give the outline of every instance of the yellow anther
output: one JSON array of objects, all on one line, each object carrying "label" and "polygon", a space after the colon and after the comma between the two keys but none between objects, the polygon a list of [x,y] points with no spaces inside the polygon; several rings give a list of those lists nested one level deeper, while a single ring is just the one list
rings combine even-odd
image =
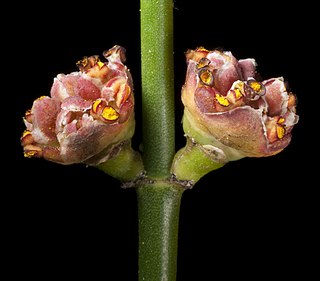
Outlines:
[{"label": "yellow anther", "polygon": [[285,119],[281,117],[281,119],[280,117],[277,123],[279,124],[283,124],[285,121]]},{"label": "yellow anther", "polygon": [[36,99],[37,100],[35,101],[40,100],[44,98],[49,97],[47,96],[40,96],[40,97]]},{"label": "yellow anther", "polygon": [[29,158],[33,157],[38,153],[35,151],[27,151],[25,152],[24,153],[24,157]]},{"label": "yellow anther", "polygon": [[201,83],[207,85],[207,86],[211,86],[213,84],[214,78],[212,72],[208,69],[203,68],[199,71],[199,72],[198,76],[199,74],[200,81]]},{"label": "yellow anther", "polygon": [[242,97],[244,92],[244,82],[240,81],[242,82],[238,82],[235,86],[234,89],[236,97],[236,99],[238,99]]},{"label": "yellow anther", "polygon": [[277,125],[277,135],[279,139],[282,139],[284,137],[285,133],[285,128],[283,126]]},{"label": "yellow anther", "polygon": [[202,46],[199,47],[195,50],[198,51],[202,51],[209,52],[207,49]]},{"label": "yellow anther", "polygon": [[251,79],[247,81],[247,85],[249,86],[250,90],[248,91],[246,91],[246,93],[251,100],[254,101],[258,100],[261,96],[265,95],[266,91],[266,90],[265,86],[261,83],[253,79]]},{"label": "yellow anther", "polygon": [[100,68],[102,68],[104,65],[104,63],[99,60],[97,63]]},{"label": "yellow anther", "polygon": [[207,58],[201,58],[197,65],[198,70],[199,69],[207,66],[210,64],[210,60]]},{"label": "yellow anther", "polygon": [[216,98],[219,104],[224,106],[228,106],[230,104],[229,100],[225,97],[219,94],[216,94]]},{"label": "yellow anther", "polygon": [[30,131],[29,130],[25,130],[22,134],[21,138],[20,139],[22,146],[24,146],[24,147],[33,143],[34,141],[33,137]]},{"label": "yellow anther", "polygon": [[88,62],[88,57],[84,56],[86,57],[83,57],[83,59],[76,62],[76,64],[80,69],[81,67],[84,68],[87,66]]},{"label": "yellow anther", "polygon": [[99,105],[101,105],[102,101],[102,100],[97,99],[97,101],[96,99],[92,105],[92,109],[93,113],[97,113]]},{"label": "yellow anther", "polygon": [[234,90],[236,95],[235,94],[236,99],[239,99],[242,95],[241,91],[239,91],[241,90],[237,88]]},{"label": "yellow anther", "polygon": [[262,88],[262,87],[260,83],[256,81],[250,83],[250,87],[256,92],[260,92]]},{"label": "yellow anther", "polygon": [[32,115],[31,110],[27,110],[25,113],[24,120],[30,123],[32,123]]},{"label": "yellow anther", "polygon": [[25,130],[22,135],[22,138],[26,137],[27,135],[31,135],[31,132],[27,130]]},{"label": "yellow anther", "polygon": [[103,110],[101,114],[102,117],[107,120],[113,121],[118,119],[119,117],[119,113],[113,108],[109,106],[106,106]]}]

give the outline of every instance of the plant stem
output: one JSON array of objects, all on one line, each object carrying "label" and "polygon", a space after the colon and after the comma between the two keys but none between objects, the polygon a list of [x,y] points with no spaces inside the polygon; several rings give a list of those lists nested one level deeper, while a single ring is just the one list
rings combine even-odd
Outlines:
[{"label": "plant stem", "polygon": [[172,168],[172,172],[178,180],[189,181],[192,186],[201,178],[210,172],[224,166],[225,161],[219,154],[218,149],[210,146],[203,146],[194,142],[187,136],[187,141],[186,146],[178,151],[175,156],[173,162]]},{"label": "plant stem", "polygon": [[102,163],[96,167],[113,177],[123,182],[133,181],[139,177],[144,171],[142,160],[140,154],[131,147],[131,142],[127,141],[118,146],[114,149],[112,157],[103,163]]},{"label": "plant stem", "polygon": [[140,0],[141,40],[142,111],[143,161],[146,174],[146,178],[137,183],[139,230],[139,281],[176,281],[178,230],[181,196],[184,189],[180,184],[171,181],[171,166],[175,151],[175,126],[174,103],[174,75],[173,52],[173,0]]},{"label": "plant stem", "polygon": [[154,184],[148,184],[140,186],[137,190],[138,198],[139,236],[139,281],[175,281],[177,269],[177,253],[178,233],[179,215],[181,198],[184,189],[176,185],[164,182],[158,182]]},{"label": "plant stem", "polygon": [[145,169],[149,177],[162,179],[167,178],[170,174],[170,169],[175,150],[175,139],[174,92],[174,75],[173,52],[173,0],[140,0],[141,15],[141,65],[142,87],[142,111],[143,133],[143,158]]}]

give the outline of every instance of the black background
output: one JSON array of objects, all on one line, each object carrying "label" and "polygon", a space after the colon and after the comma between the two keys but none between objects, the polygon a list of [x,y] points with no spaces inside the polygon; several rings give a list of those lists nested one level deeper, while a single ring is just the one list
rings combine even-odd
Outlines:
[{"label": "black background", "polygon": [[[266,158],[247,158],[227,164],[224,168],[206,175],[190,190],[184,192],[181,205],[177,280],[221,280],[240,278],[255,280],[300,277],[305,280],[315,264],[309,255],[314,251],[313,237],[316,223],[315,189],[318,184],[312,176],[317,166],[311,162],[317,158],[317,129],[310,114],[317,110],[318,81],[312,77],[317,58],[314,38],[316,30],[312,7],[306,3],[280,7],[275,3],[256,4],[207,1],[177,1],[174,10],[174,30],[176,106],[176,145],[178,150],[185,142],[180,122],[183,108],[180,99],[180,90],[184,82],[186,66],[184,52],[200,46],[230,50],[237,59],[252,57],[256,59],[259,73],[265,78],[284,76],[298,99],[297,111],[301,119],[294,129],[292,143],[280,154]],[[3,155],[9,156],[2,171],[4,181],[2,188],[4,231],[7,237],[4,243],[9,250],[4,253],[13,277],[23,276],[35,280],[61,279],[114,280],[137,281],[137,211],[135,189],[121,189],[118,181],[93,168],[82,165],[63,166],[40,159],[24,159],[19,139],[25,127],[21,119],[25,111],[31,107],[33,100],[42,95],[48,95],[54,77],[59,73],[69,73],[77,70],[75,63],[84,56],[97,55],[117,44],[127,49],[127,64],[133,76],[135,89],[137,128],[134,141],[137,145],[141,138],[141,113],[139,9],[139,1],[122,1],[95,3],[58,3],[50,1],[43,5],[24,3],[8,9],[10,21],[2,20],[3,38],[3,52],[2,81],[5,90],[2,94],[5,122],[3,135]]]}]

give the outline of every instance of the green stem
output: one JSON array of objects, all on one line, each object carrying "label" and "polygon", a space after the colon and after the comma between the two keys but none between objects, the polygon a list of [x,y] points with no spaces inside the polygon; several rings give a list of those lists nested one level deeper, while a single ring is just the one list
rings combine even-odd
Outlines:
[{"label": "green stem", "polygon": [[224,155],[219,154],[219,150],[213,146],[207,145],[204,146],[194,142],[187,136],[187,142],[186,146],[178,151],[175,156],[173,162],[172,168],[172,172],[178,180],[189,181],[191,186],[195,184],[202,177],[210,172],[223,166],[224,166],[225,162]]},{"label": "green stem", "polygon": [[170,183],[162,182],[158,182],[153,184],[146,184],[137,188],[138,202],[139,230],[139,281],[175,281],[177,268],[177,253],[178,233],[179,215],[181,198],[184,189],[177,185]]},{"label": "green stem", "polygon": [[123,182],[133,181],[139,177],[144,171],[142,160],[140,155],[137,151],[133,150],[131,146],[131,142],[127,141],[119,145],[113,149],[112,154],[108,160],[101,164],[96,167],[113,177]]},{"label": "green stem", "polygon": [[181,198],[184,188],[178,184],[170,181],[172,161],[175,153],[175,126],[174,103],[174,74],[173,51],[173,0],[140,0],[141,34],[141,62],[142,96],[142,107],[143,161],[147,177],[137,184],[139,231],[139,281],[176,281],[178,231],[179,215]]},{"label": "green stem", "polygon": [[175,138],[174,93],[174,75],[173,52],[173,0],[140,0],[141,16],[141,64],[142,86],[142,111],[143,133],[143,159],[146,171],[149,177],[161,179],[167,178],[170,174],[170,169],[175,150]]}]

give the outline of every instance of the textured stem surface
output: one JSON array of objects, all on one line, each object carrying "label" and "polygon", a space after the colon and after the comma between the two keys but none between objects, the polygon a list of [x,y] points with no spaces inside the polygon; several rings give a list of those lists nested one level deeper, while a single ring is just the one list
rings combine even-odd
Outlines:
[{"label": "textured stem surface", "polygon": [[143,159],[145,167],[149,177],[156,178],[165,178],[169,176],[171,164],[175,151],[175,139],[174,92],[173,36],[173,4],[172,0],[140,0],[141,14],[141,59],[142,91],[143,146]]},{"label": "textured stem surface", "polygon": [[177,261],[178,228],[179,222],[179,216],[181,197],[184,189],[179,186],[163,182],[159,182],[154,184],[148,184],[137,188],[138,202],[139,230],[139,281],[176,281]]},{"label": "textured stem surface", "polygon": [[137,187],[139,228],[139,281],[176,281],[177,259],[178,226],[181,196],[184,190],[180,185],[170,182],[172,161],[175,153],[175,127],[174,104],[174,80],[173,47],[173,0],[140,0],[141,34],[141,64],[142,86],[142,107],[143,159],[146,175],[145,181]]}]

